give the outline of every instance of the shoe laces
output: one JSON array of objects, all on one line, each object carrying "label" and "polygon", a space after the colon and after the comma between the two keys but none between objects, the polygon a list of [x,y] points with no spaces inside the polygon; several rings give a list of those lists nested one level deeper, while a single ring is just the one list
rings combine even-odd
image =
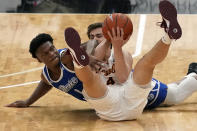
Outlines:
[{"label": "shoe laces", "polygon": [[167,33],[169,29],[168,28],[166,23],[164,19],[163,18],[162,22],[157,22],[156,25],[162,27],[160,28],[164,28],[165,32]]}]

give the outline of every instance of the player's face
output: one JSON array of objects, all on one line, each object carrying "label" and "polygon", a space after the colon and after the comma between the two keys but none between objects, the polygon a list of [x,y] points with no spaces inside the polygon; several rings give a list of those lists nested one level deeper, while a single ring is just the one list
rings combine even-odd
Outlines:
[{"label": "player's face", "polygon": [[102,28],[100,27],[101,28],[97,28],[91,31],[90,34],[90,39],[93,40],[97,40],[99,44],[100,43],[104,40],[103,32],[102,34]]},{"label": "player's face", "polygon": [[57,50],[53,44],[50,42],[48,41],[46,42],[37,49],[36,54],[37,57],[39,61],[44,63],[49,66],[54,66],[58,64],[60,59],[59,54]]}]

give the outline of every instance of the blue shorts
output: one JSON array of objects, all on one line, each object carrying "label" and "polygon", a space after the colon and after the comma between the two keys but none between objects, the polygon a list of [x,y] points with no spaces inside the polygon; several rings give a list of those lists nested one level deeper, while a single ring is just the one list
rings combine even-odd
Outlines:
[{"label": "blue shorts", "polygon": [[151,90],[148,96],[148,102],[145,108],[146,109],[152,109],[157,107],[160,106],[161,103],[163,103],[167,95],[167,90],[168,88],[166,84],[164,84],[161,82],[153,78],[152,80],[155,84],[154,88]]}]

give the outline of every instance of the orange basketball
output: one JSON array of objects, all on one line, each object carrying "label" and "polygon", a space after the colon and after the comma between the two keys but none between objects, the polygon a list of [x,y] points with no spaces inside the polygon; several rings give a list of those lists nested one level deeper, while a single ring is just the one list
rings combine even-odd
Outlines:
[{"label": "orange basketball", "polygon": [[109,30],[112,34],[112,28],[113,26],[116,32],[117,25],[119,28],[123,28],[124,34],[123,38],[124,40],[127,39],[128,36],[132,34],[133,30],[133,25],[131,20],[127,15],[119,13],[114,13],[110,15],[105,18],[102,28],[102,31],[105,38],[110,41],[110,38],[107,33]]}]

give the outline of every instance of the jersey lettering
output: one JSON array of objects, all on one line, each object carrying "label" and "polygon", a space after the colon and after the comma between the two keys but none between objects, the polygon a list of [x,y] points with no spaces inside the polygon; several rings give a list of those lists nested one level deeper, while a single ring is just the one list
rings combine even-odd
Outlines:
[{"label": "jersey lettering", "polygon": [[66,85],[59,85],[59,87],[58,88],[63,91],[66,92],[70,91],[78,82],[78,79],[76,77],[72,77],[70,81],[69,79],[68,82]]}]

